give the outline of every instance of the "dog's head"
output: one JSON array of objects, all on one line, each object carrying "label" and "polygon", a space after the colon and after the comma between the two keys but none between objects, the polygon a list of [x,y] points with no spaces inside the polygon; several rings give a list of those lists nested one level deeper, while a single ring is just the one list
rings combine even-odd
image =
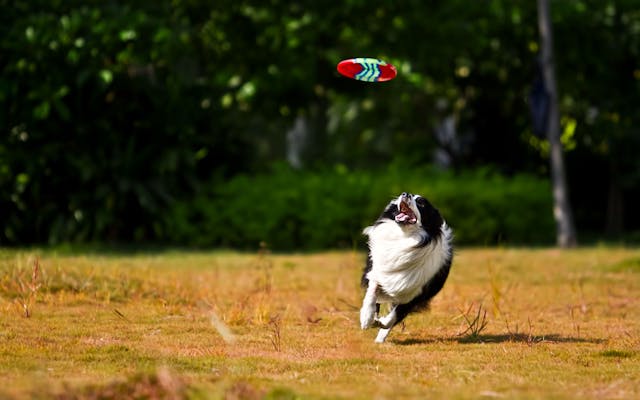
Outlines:
[{"label": "dog's head", "polygon": [[381,216],[381,219],[390,219],[403,226],[413,226],[424,229],[431,235],[438,233],[443,222],[443,219],[438,211],[426,198],[419,195],[405,192],[395,199],[390,202]]}]

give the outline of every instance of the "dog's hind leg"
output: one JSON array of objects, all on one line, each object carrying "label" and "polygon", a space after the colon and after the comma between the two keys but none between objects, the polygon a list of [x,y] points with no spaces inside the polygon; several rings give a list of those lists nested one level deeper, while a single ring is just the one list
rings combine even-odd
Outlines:
[{"label": "dog's hind leg", "polygon": [[374,280],[369,280],[368,285],[363,301],[362,306],[360,310],[360,319],[361,329],[366,329],[372,326],[375,320],[377,309],[377,298],[376,296],[377,284]]},{"label": "dog's hind leg", "polygon": [[384,317],[376,320],[376,324],[381,327],[375,340],[376,343],[383,343],[386,339],[392,328],[397,324],[403,321],[408,314],[416,309],[427,306],[430,298],[428,295],[421,295],[406,304],[400,304],[394,305],[391,311]]},{"label": "dog's hind leg", "polygon": [[384,317],[375,319],[375,325],[381,328],[378,332],[377,336],[375,340],[376,343],[383,343],[386,339],[390,332],[393,327],[397,322],[397,311],[398,305],[394,304],[391,309],[389,313]]},{"label": "dog's hind leg", "polygon": [[375,317],[375,325],[381,328],[387,329],[391,327],[396,324],[397,318],[397,311],[398,304],[393,304],[390,311],[386,316],[379,318]]}]

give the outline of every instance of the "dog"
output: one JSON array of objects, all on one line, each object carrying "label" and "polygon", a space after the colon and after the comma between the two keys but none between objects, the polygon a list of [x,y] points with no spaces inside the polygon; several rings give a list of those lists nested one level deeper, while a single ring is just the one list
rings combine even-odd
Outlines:
[{"label": "dog", "polygon": [[[393,327],[402,321],[409,313],[427,308],[431,299],[441,290],[448,277],[453,258],[453,233],[439,212],[426,198],[416,194],[402,193],[399,197],[391,201],[374,224],[364,229],[363,234],[368,236],[368,250],[366,266],[362,278],[362,285],[366,290],[360,311],[360,324],[362,329],[380,327],[375,343],[383,343]],[[385,317],[379,317],[381,303],[390,303],[390,311]]]}]

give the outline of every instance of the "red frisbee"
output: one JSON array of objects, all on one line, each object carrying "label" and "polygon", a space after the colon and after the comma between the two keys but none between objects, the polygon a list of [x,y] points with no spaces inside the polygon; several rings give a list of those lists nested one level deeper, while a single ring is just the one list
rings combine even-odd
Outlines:
[{"label": "red frisbee", "polygon": [[394,66],[382,60],[373,58],[353,58],[341,61],[337,66],[337,69],[340,74],[349,78],[369,82],[381,82],[390,80],[396,77],[397,71]]}]

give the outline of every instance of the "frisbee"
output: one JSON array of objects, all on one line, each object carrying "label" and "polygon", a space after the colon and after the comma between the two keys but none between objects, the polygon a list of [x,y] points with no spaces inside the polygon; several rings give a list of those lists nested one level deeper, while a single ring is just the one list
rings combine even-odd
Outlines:
[{"label": "frisbee", "polygon": [[393,79],[397,74],[396,68],[392,65],[382,60],[373,58],[353,58],[344,60],[338,63],[337,70],[341,75],[353,79],[368,82],[381,82]]}]

